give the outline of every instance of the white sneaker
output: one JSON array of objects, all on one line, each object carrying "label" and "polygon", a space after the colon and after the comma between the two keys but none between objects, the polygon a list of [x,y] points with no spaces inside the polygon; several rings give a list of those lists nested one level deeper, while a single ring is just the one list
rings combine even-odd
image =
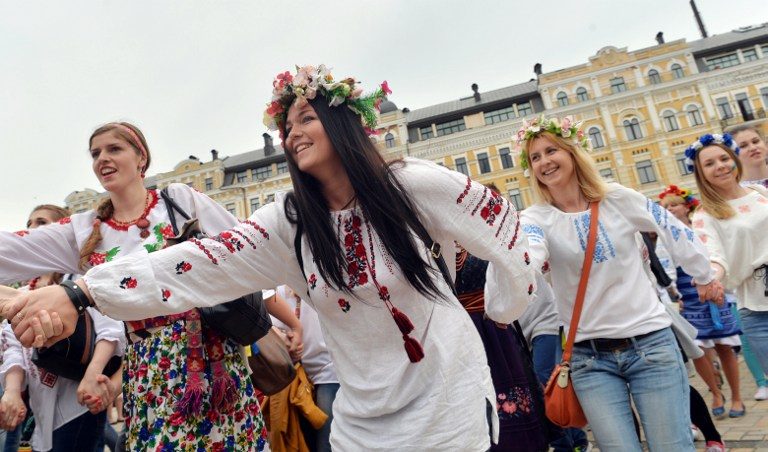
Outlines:
[{"label": "white sneaker", "polygon": [[702,433],[695,425],[691,425],[691,430],[693,435],[694,441],[701,441],[705,438],[704,437]]},{"label": "white sneaker", "polygon": [[754,396],[754,399],[759,401],[768,400],[768,387],[762,386],[764,387],[759,387],[757,391]]}]

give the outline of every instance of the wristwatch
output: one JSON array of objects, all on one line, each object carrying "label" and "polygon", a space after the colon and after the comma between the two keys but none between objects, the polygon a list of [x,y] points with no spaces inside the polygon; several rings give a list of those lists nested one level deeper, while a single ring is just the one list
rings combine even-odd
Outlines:
[{"label": "wristwatch", "polygon": [[80,287],[70,280],[63,280],[60,284],[64,289],[79,315],[84,315],[86,311],[86,308],[92,306],[88,298]]}]

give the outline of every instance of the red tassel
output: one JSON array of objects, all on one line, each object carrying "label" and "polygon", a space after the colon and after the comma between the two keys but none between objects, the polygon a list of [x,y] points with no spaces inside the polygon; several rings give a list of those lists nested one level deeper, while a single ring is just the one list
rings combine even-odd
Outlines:
[{"label": "red tassel", "polygon": [[398,327],[403,335],[406,335],[413,331],[414,325],[406,314],[394,307],[393,306],[391,314]]},{"label": "red tassel", "polygon": [[405,349],[410,361],[414,363],[419,362],[425,355],[422,347],[419,342],[415,339],[405,334],[403,337]]}]

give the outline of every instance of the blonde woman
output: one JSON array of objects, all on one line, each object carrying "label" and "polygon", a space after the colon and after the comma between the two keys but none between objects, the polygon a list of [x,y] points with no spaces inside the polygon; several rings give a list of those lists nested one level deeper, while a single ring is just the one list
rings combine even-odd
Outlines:
[{"label": "blonde woman", "polygon": [[688,228],[655,203],[636,192],[617,184],[607,184],[602,181],[587,151],[588,142],[579,126],[566,117],[561,121],[543,118],[526,123],[517,135],[522,148],[521,164],[531,172],[531,184],[539,202],[524,211],[520,219],[529,238],[532,262],[539,268],[549,269],[562,324],[570,325],[591,220],[590,203],[599,203],[599,220],[596,246],[581,318],[576,335],[571,367],[574,386],[601,451],[642,451],[633,426],[631,399],[636,404],[651,451],[693,451],[690,424],[687,374],[670,325],[671,321],[643,268],[644,263],[635,240],[638,232],[656,232],[671,254],[695,279],[702,298],[723,301],[722,287],[713,277],[704,246]]},{"label": "blonde woman", "polygon": [[739,159],[742,165],[743,173],[741,180],[741,185],[758,184],[768,188],[768,163],[766,160],[768,157],[768,148],[760,131],[754,127],[745,125],[734,128],[731,132],[733,139],[740,150]]}]

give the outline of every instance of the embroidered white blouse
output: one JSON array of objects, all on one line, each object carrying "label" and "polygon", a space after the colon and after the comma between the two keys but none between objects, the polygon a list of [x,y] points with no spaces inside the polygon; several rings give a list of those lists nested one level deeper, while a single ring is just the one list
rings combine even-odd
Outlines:
[{"label": "embroidered white blouse", "polygon": [[758,311],[768,311],[768,298],[765,294],[766,286],[760,274],[754,276],[754,271],[761,266],[768,263],[768,236],[763,228],[768,222],[768,194],[762,186],[749,186],[749,193],[742,197],[728,202],[737,213],[734,217],[724,220],[717,220],[700,208],[693,215],[693,226],[700,239],[706,244],[713,262],[720,264],[726,270],[723,282],[727,289],[735,290],[738,307]]},{"label": "embroidered white blouse", "polygon": [[[35,429],[33,433],[31,444],[35,451],[47,451],[52,449],[52,439],[53,431],[88,411],[86,407],[78,403],[77,396],[78,381],[62,378],[38,368],[32,361],[32,348],[22,347],[14,335],[10,325],[4,320],[1,333],[3,342],[7,347],[3,354],[3,363],[0,367],[0,380],[4,385],[6,373],[14,367],[21,367],[25,373],[25,385],[29,388],[30,406],[35,416]],[[88,313],[93,318],[97,341],[108,341],[116,343],[115,355],[122,356],[125,345],[125,336],[122,322],[110,319],[92,308],[87,308]]]},{"label": "embroidered white blouse", "polygon": [[[709,283],[713,277],[705,247],[694,235],[693,231],[684,225],[666,210],[639,193],[618,184],[610,184],[608,193],[600,205],[596,246],[582,313],[575,341],[597,338],[625,338],[652,332],[669,326],[671,322],[656,294],[653,284],[645,274],[642,256],[636,241],[636,232],[641,231],[656,232],[676,262],[698,282]],[[551,279],[560,318],[567,330],[570,323],[586,248],[591,212],[566,213],[549,204],[537,204],[521,212],[521,221],[528,238],[534,264],[545,271],[551,268]]]},{"label": "embroidered white blouse", "polygon": [[[446,299],[437,301],[426,298],[411,287],[385,250],[379,237],[357,208],[331,213],[348,264],[344,274],[351,294],[329,287],[318,272],[305,237],[301,250],[307,279],[303,277],[294,252],[295,227],[287,221],[281,194],[277,201],[261,208],[247,221],[213,239],[186,243],[153,254],[139,253],[93,269],[84,277],[97,304],[108,315],[126,320],[187,310],[193,306],[211,305],[247,293],[285,283],[301,293],[307,291],[318,316],[341,386],[335,401],[331,443],[338,450],[487,450],[490,445],[486,403],[490,403],[492,424],[497,425],[495,397],[483,346],[472,322],[437,269],[432,279]],[[477,257],[491,261],[487,276],[501,296],[486,296],[488,316],[506,324],[521,316],[535,288],[533,267],[528,264],[527,243],[514,208],[503,198],[458,173],[422,160],[406,159],[392,169],[410,195],[430,236],[445,250],[445,260],[453,268],[455,240]],[[410,335],[422,344],[425,355],[419,363],[411,363],[405,353],[402,336],[375,288],[374,275],[380,286],[386,288],[395,307],[405,313],[416,327]],[[414,236],[425,261],[433,263],[426,247]],[[175,294],[163,301],[151,295],[165,290]],[[135,281],[130,288],[121,283],[126,280]]]}]

